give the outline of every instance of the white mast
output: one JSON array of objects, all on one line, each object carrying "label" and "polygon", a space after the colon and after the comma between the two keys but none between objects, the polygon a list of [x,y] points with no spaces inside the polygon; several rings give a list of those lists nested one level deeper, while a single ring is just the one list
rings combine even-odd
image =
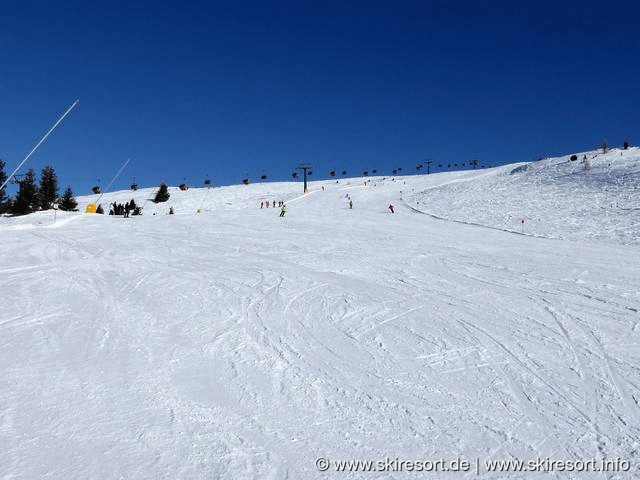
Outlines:
[{"label": "white mast", "polygon": [[62,121],[71,111],[79,102],[79,100],[76,100],[51,128],[33,148],[29,153],[16,168],[0,187],[0,191],[8,184],[11,179],[27,161],[30,157],[35,151],[45,140]]}]

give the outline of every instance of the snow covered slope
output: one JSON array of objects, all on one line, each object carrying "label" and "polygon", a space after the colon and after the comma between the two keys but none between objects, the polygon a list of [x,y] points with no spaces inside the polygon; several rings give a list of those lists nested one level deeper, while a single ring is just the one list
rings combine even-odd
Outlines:
[{"label": "snow covered slope", "polygon": [[516,165],[510,165],[490,170],[490,174],[471,182],[463,181],[458,174],[453,181],[416,192],[407,198],[408,202],[417,209],[442,217],[521,232],[524,218],[524,232],[531,235],[578,240],[596,239],[636,245],[640,239],[640,149],[633,148],[628,150],[612,149],[605,154],[600,152],[586,152],[576,155],[577,161],[571,161],[569,156]]},{"label": "snow covered slope", "polygon": [[[0,286],[4,299],[0,327],[0,478],[144,478],[189,479],[408,478],[410,472],[334,472],[336,460],[470,461],[470,472],[426,474],[444,478],[484,478],[536,478],[532,473],[488,474],[484,462],[509,459],[583,461],[619,458],[630,463],[626,472],[573,473],[578,478],[631,478],[639,475],[640,423],[640,306],[638,232],[636,222],[638,150],[597,156],[586,173],[577,162],[548,159],[511,174],[515,166],[480,171],[404,177],[314,182],[304,197],[299,183],[266,184],[180,191],[173,188],[167,204],[147,204],[140,218],[61,213],[43,212],[23,218],[0,218]],[[107,193],[100,203],[134,199],[141,204],[154,193],[150,190]],[[261,200],[286,200],[290,211],[281,219],[276,208],[260,209]],[[519,215],[526,215],[525,236],[504,231],[520,229]],[[329,460],[328,472],[317,469],[321,457]],[[398,207],[396,215],[386,209],[391,201]],[[459,221],[442,221],[420,211]],[[82,207],[96,197],[79,198]]]}]

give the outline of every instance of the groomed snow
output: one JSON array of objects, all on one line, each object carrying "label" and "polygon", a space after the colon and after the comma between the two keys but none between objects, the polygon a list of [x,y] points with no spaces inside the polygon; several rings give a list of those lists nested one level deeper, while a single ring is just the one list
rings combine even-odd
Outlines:
[{"label": "groomed snow", "polygon": [[[494,169],[429,175],[311,182],[311,192],[302,196],[300,183],[273,183],[182,191],[172,187],[167,204],[145,203],[155,189],[105,193],[101,205],[133,199],[144,208],[142,217],[128,218],[60,212],[41,212],[24,217],[0,218],[0,286],[4,298],[0,324],[0,479],[133,479],[472,478],[476,467],[466,473],[350,472],[318,471],[315,459],[344,460],[495,460],[551,458],[568,461],[618,458],[631,463],[628,472],[538,473],[539,478],[634,478],[640,475],[640,276],[640,198],[638,191],[640,152],[634,149],[597,155],[589,151],[590,168],[566,158],[544,160],[512,173],[517,164]],[[260,209],[261,200],[286,200],[289,212],[281,219],[278,208]],[[530,473],[490,474],[480,469],[480,478],[538,478]],[[81,209],[97,197],[78,198]]]}]

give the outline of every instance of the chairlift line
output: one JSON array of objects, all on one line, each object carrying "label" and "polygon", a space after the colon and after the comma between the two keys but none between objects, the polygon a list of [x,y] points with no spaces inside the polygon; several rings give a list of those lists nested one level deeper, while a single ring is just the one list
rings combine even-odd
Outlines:
[{"label": "chairlift line", "polygon": [[11,179],[27,161],[36,150],[46,139],[53,131],[73,109],[79,103],[79,99],[77,99],[58,120],[42,138],[33,148],[29,153],[16,168],[8,177],[0,187],[0,191],[6,186]]}]

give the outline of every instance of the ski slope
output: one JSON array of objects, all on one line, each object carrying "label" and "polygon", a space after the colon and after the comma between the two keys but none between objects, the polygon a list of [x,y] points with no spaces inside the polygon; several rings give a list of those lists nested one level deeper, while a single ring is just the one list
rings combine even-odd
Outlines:
[{"label": "ski slope", "polygon": [[[311,192],[302,196],[300,183],[274,183],[181,191],[173,187],[167,204],[146,203],[141,217],[127,218],[59,212],[41,212],[24,217],[0,218],[0,289],[5,292],[0,324],[0,478],[192,479],[411,478],[637,478],[640,474],[640,315],[638,183],[640,152],[632,150],[593,157],[589,171],[565,158],[538,161],[511,175],[514,165],[485,170],[428,175],[311,182]],[[619,458],[630,463],[626,472],[490,473],[481,468],[484,461],[536,458],[581,461]],[[383,461],[388,458],[412,461],[467,459],[473,467],[469,472],[335,472],[334,462],[344,460]],[[134,199],[141,206],[154,189],[104,194],[101,204]],[[290,211],[279,219],[279,208],[260,209],[261,200],[285,200]],[[317,458],[330,460],[329,471],[318,470]],[[78,198],[81,208],[97,198]],[[397,206],[395,215],[386,210],[390,202]]]}]

